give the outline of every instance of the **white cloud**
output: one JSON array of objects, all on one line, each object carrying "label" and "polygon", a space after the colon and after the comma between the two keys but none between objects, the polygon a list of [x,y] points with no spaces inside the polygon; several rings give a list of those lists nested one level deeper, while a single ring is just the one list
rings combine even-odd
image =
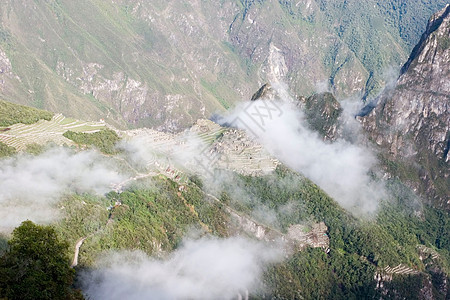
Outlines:
[{"label": "white cloud", "polygon": [[229,299],[236,298],[239,294],[244,295],[248,292],[254,292],[261,287],[261,276],[267,264],[279,261],[282,256],[280,250],[267,247],[264,243],[238,238],[219,239],[211,238],[201,238],[203,239],[186,241],[180,248],[175,251],[165,260],[157,260],[149,257],[141,252],[121,252],[108,255],[99,262],[99,267],[82,275],[85,295],[91,299],[185,299]]},{"label": "white cloud", "polygon": [[119,183],[123,178],[101,159],[101,155],[93,151],[73,152],[63,148],[54,148],[38,156],[32,156],[24,155],[2,160],[0,166],[0,204],[2,208],[0,212],[0,231],[8,231],[17,226],[23,221],[28,219],[40,223],[47,223],[54,220],[59,216],[55,205],[63,194],[77,192],[91,192],[101,194],[110,190],[113,183]]},{"label": "white cloud", "polygon": [[177,168],[184,171],[206,175],[209,171],[206,167],[208,164],[205,153],[208,149],[208,145],[197,134],[187,130],[177,135],[173,135],[160,133],[151,130],[149,131],[144,131],[128,140],[121,143],[119,147],[125,151],[128,159],[137,167],[155,167],[155,163],[161,166],[169,166]]},{"label": "white cloud", "polygon": [[330,90],[329,81],[326,79],[318,82],[317,81],[315,86],[316,90],[316,93],[321,93],[330,92]]},{"label": "white cloud", "polygon": [[[260,100],[251,103],[247,102],[239,105],[226,116],[221,119],[220,123],[233,125],[245,130],[263,144],[269,152],[285,164],[293,169],[302,173],[316,183],[345,208],[353,212],[375,212],[378,202],[384,195],[383,186],[372,179],[368,173],[376,163],[376,158],[368,148],[341,139],[333,143],[325,142],[314,132],[310,130],[302,112],[292,104],[293,100],[288,97],[286,92],[283,88],[279,94],[283,95],[284,100],[279,102]],[[353,128],[349,131],[357,134],[357,130]]]}]

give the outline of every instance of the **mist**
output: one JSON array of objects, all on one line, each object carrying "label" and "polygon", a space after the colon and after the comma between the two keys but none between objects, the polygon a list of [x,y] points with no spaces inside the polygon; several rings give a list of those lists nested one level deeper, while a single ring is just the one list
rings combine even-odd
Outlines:
[{"label": "mist", "polygon": [[279,94],[284,96],[282,101],[259,100],[252,102],[241,103],[219,120],[220,123],[243,129],[265,146],[272,155],[291,168],[303,174],[312,180],[337,201],[344,208],[355,213],[372,213],[376,211],[379,202],[384,196],[384,186],[371,177],[370,172],[375,166],[377,157],[366,147],[358,144],[358,125],[347,117],[347,135],[354,138],[344,139],[339,139],[333,143],[326,142],[315,132],[310,129],[303,114],[294,104],[294,100],[287,96],[286,89],[278,86]]},{"label": "mist", "polygon": [[82,274],[83,291],[88,298],[93,299],[226,299],[237,298],[240,293],[244,298],[247,293],[253,293],[262,290],[261,276],[268,265],[282,260],[282,252],[261,242],[252,241],[238,237],[223,239],[206,237],[198,240],[187,240],[165,260],[154,259],[139,251],[115,252],[105,256],[98,262],[98,268]]},{"label": "mist", "polygon": [[100,154],[93,151],[74,152],[64,148],[54,148],[38,156],[22,155],[3,160],[0,166],[0,204],[2,208],[0,212],[0,231],[8,232],[25,220],[31,220],[38,223],[50,223],[59,217],[59,209],[55,206],[64,194],[90,192],[88,193],[102,194],[110,190],[113,184],[119,183],[124,178],[117,173],[112,165],[107,164]]},{"label": "mist", "polygon": [[127,160],[131,162],[137,169],[148,167],[153,168],[158,165],[168,167],[168,166],[177,168],[188,173],[196,173],[205,176],[209,175],[213,169],[208,167],[207,157],[205,153],[208,149],[208,144],[200,138],[198,134],[187,130],[176,135],[162,133],[161,136],[157,134],[153,131],[132,137],[131,139],[121,142],[119,148],[125,151]]}]

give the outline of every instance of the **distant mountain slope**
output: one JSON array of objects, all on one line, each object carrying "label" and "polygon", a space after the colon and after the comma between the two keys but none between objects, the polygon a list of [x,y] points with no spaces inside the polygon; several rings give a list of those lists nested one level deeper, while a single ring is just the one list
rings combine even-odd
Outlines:
[{"label": "distant mountain slope", "polygon": [[430,19],[427,28],[420,41],[413,51],[409,59],[402,69],[403,73],[398,80],[395,89],[386,91],[381,95],[378,105],[369,115],[362,119],[365,127],[375,142],[388,150],[387,158],[390,173],[401,178],[435,204],[450,209],[450,203],[448,198],[450,183],[449,149],[450,141],[450,112],[449,108],[450,98],[450,5],[446,7]]},{"label": "distant mountain slope", "polygon": [[[284,260],[264,268],[261,278],[257,278],[267,289],[249,291],[250,298],[315,299],[319,298],[350,299],[382,298],[386,294],[409,299],[417,296],[428,299],[443,299],[448,293],[448,271],[449,240],[447,230],[450,219],[447,212],[424,205],[420,208],[413,205],[415,195],[400,184],[392,182],[392,199],[382,205],[373,220],[362,219],[345,210],[318,186],[300,174],[289,170],[242,130],[222,127],[209,120],[199,120],[190,129],[176,135],[149,129],[117,131],[128,144],[122,152],[110,155],[94,156],[97,160],[80,160],[68,165],[64,164],[57,152],[69,153],[60,146],[40,155],[21,155],[0,161],[0,172],[3,176],[0,198],[4,214],[19,215],[31,219],[30,211],[43,212],[49,204],[45,201],[56,193],[52,206],[57,212],[49,218],[59,235],[73,247],[79,266],[76,270],[83,283],[95,281],[83,278],[85,273],[100,268],[98,257],[106,257],[112,251],[140,250],[161,262],[177,253],[186,240],[195,242],[201,236],[219,240],[240,236],[254,242],[258,240],[283,249]],[[5,134],[15,135],[7,142],[24,141],[23,145],[33,141],[58,143],[66,130],[95,134],[105,128],[106,124],[66,119],[58,113],[50,121],[42,120],[30,125],[14,124],[5,132],[0,131],[0,142]],[[339,117],[338,103],[331,94],[326,93],[304,98],[307,117],[312,127],[326,134],[332,132],[333,123],[322,124],[318,115],[308,115],[308,109],[317,109],[326,120],[332,121]],[[97,178],[109,175],[90,171],[90,166],[102,165],[102,160],[123,176],[108,183],[108,189],[114,190],[103,196],[84,192],[83,187],[88,181],[98,185]],[[0,121],[15,119],[15,111],[38,113],[45,117],[47,113],[7,103],[9,109],[0,114]],[[194,175],[199,169],[204,172],[221,169],[214,181],[201,179]],[[126,282],[133,280],[141,283],[133,275],[118,273],[120,290],[128,291]],[[58,188],[49,189],[49,194],[39,191],[46,186],[60,185],[59,180],[63,181],[64,194],[58,195]],[[25,178],[22,185],[10,194],[3,192],[19,178]],[[214,252],[207,256],[223,265],[223,257]],[[263,95],[270,96],[271,89],[267,84],[255,97]],[[29,192],[34,200],[25,207],[16,204],[26,200]],[[72,168],[86,180],[71,179]],[[82,156],[90,154],[81,147],[75,153]],[[17,163],[24,159],[28,162],[38,161],[36,165]],[[5,218],[0,218],[0,229],[5,229]],[[174,276],[180,276],[179,268],[170,267],[175,270]],[[204,170],[199,158],[208,163]],[[146,280],[144,284],[153,284],[154,280]],[[281,245],[277,243],[278,238],[286,242]],[[66,139],[59,144],[72,144]],[[104,295],[113,293],[109,287]],[[239,255],[231,261],[239,262]],[[200,147],[200,141],[209,147]],[[0,242],[4,239],[0,232]],[[0,257],[3,249],[0,244]]]},{"label": "distant mountain slope", "polygon": [[276,80],[286,81],[297,94],[313,94],[318,82],[328,82],[339,97],[351,95],[367,95],[382,84],[382,74],[388,66],[399,66],[406,58],[411,46],[419,37],[417,33],[433,10],[444,5],[445,1],[437,0],[416,2],[388,1],[382,4],[374,0],[337,2],[323,0],[281,1],[152,1],[138,2],[126,0],[115,1],[97,0],[70,1],[66,0],[38,2],[28,0],[14,1],[6,0],[0,8],[0,96],[7,100],[55,111],[82,119],[106,119],[118,127],[145,126],[171,131],[177,131],[194,123],[197,119],[225,109],[238,100],[249,98],[261,83]]}]

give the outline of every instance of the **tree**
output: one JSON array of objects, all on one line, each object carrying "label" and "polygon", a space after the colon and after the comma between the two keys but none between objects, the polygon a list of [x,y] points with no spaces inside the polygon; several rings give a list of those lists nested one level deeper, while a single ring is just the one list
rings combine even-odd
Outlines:
[{"label": "tree", "polygon": [[81,292],[72,290],[71,286],[74,278],[75,271],[69,267],[68,247],[68,243],[64,241],[60,241],[54,229],[50,226],[43,226],[37,225],[30,221],[25,221],[13,231],[11,240],[8,241],[9,249],[0,259],[0,298],[5,297],[11,299],[83,299]]}]

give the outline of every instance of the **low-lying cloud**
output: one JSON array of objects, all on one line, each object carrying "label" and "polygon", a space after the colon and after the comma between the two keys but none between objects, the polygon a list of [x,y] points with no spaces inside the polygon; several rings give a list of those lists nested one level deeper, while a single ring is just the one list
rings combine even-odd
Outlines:
[{"label": "low-lying cloud", "polygon": [[190,173],[199,173],[205,175],[210,170],[204,167],[208,164],[205,161],[205,152],[208,147],[207,143],[200,138],[197,134],[187,130],[177,135],[172,135],[163,133],[157,134],[153,131],[136,136],[120,144],[119,148],[124,150],[128,160],[132,162],[136,168],[160,166],[158,167],[174,167]]},{"label": "low-lying cloud", "polygon": [[55,204],[59,201],[63,194],[78,192],[78,193],[87,192],[102,194],[110,190],[113,184],[118,183],[124,179],[114,169],[103,161],[100,154],[92,151],[75,152],[62,148],[54,148],[38,156],[32,156],[24,155],[2,160],[0,166],[0,204],[2,208],[0,212],[0,231],[7,232],[18,225],[23,221],[28,219],[39,223],[47,223],[56,219],[59,215]]},{"label": "low-lying cloud", "polygon": [[91,299],[188,299],[229,299],[255,292],[261,288],[261,277],[267,265],[279,261],[282,257],[281,251],[267,246],[263,243],[237,237],[225,239],[207,238],[186,241],[180,248],[175,251],[165,260],[156,260],[141,252],[121,252],[108,255],[99,262],[99,267],[82,275],[85,295]]},{"label": "low-lying cloud", "polygon": [[[323,141],[316,132],[310,130],[303,114],[293,103],[293,99],[288,99],[284,96],[284,100],[279,102],[260,100],[249,103],[243,103],[237,106],[218,122],[240,128],[245,130],[263,144],[269,152],[281,161],[293,169],[302,173],[316,183],[345,208],[354,212],[370,213],[376,210],[379,200],[384,196],[383,187],[372,178],[369,173],[376,163],[376,158],[369,149],[346,140],[340,139],[333,143]],[[285,89],[281,94],[286,95]]]}]

